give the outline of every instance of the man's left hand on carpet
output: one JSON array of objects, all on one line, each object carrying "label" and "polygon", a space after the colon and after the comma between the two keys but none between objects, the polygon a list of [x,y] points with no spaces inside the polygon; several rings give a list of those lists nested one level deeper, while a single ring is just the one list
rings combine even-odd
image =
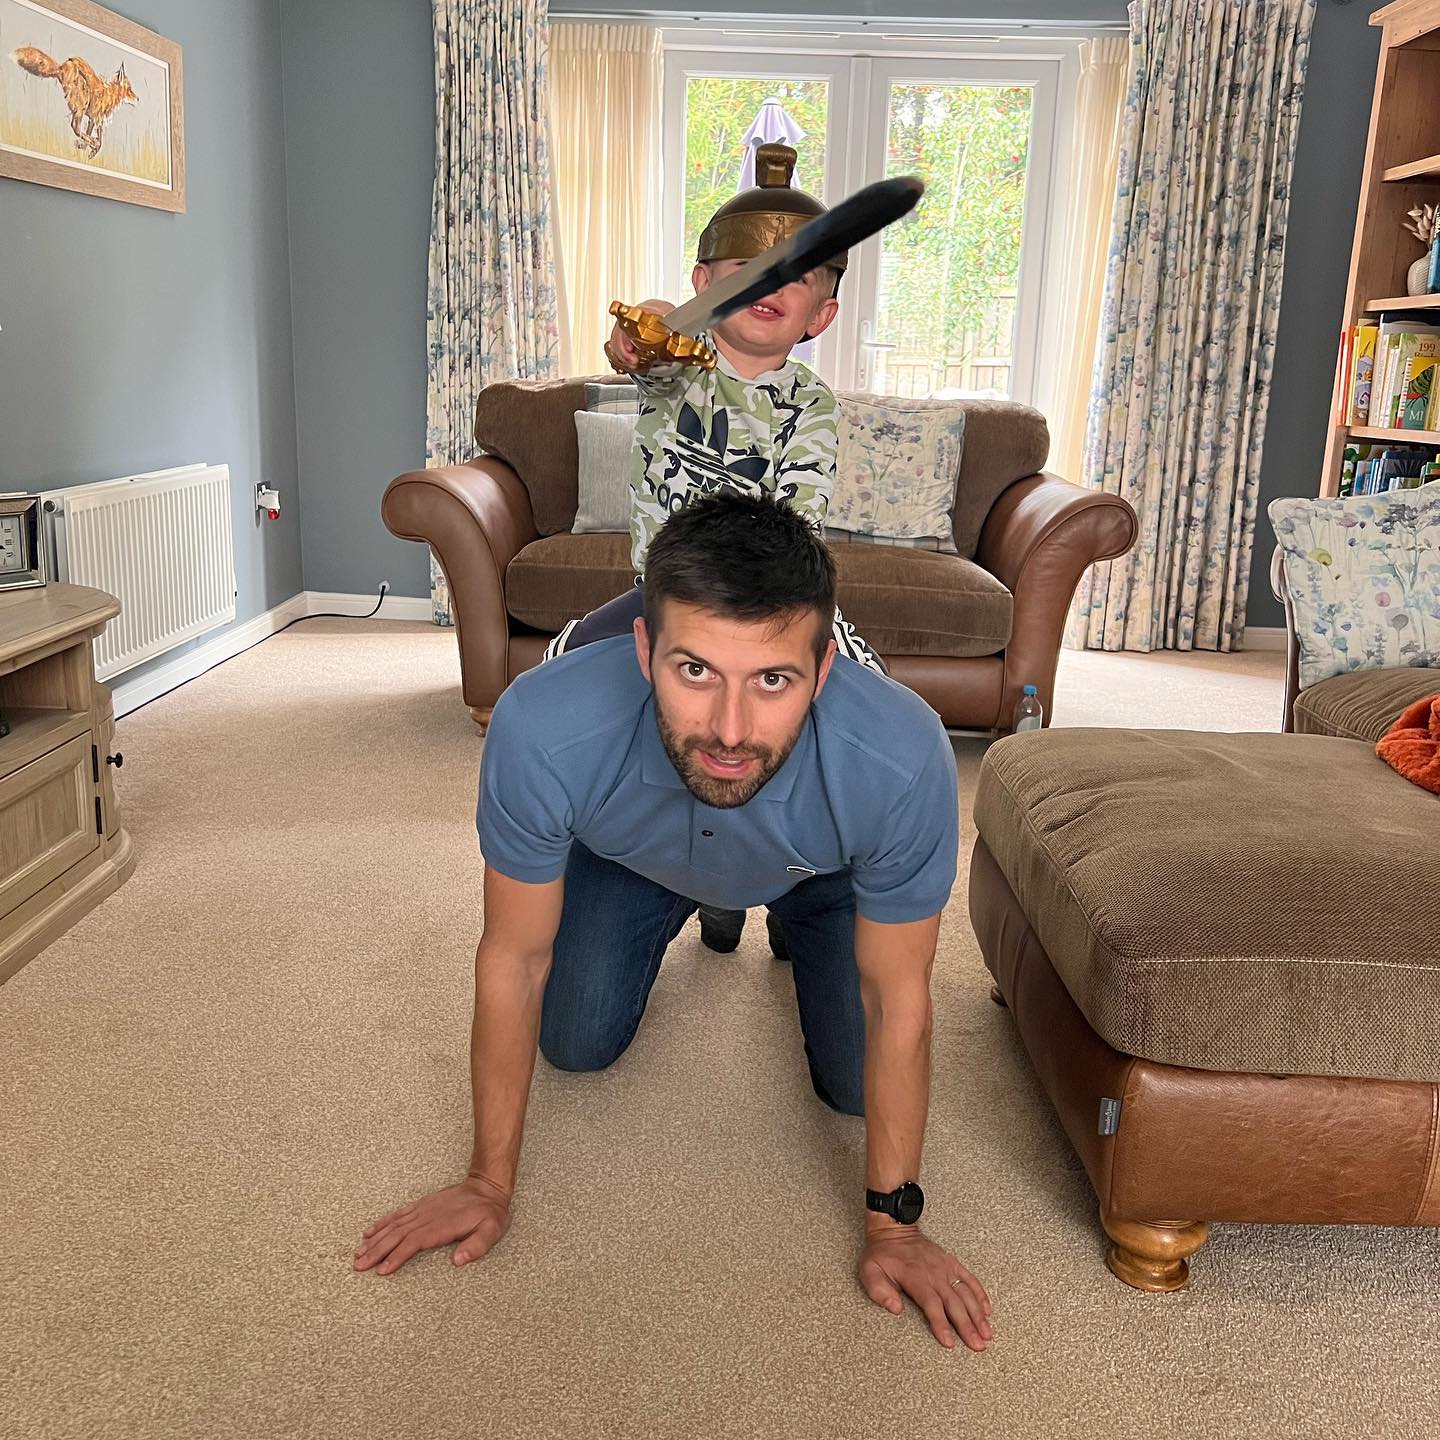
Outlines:
[{"label": "man's left hand on carpet", "polygon": [[973,1351],[983,1351],[994,1334],[989,1321],[992,1305],[982,1285],[955,1257],[923,1235],[917,1227],[895,1225],[869,1234],[857,1268],[858,1279],[873,1302],[894,1314],[900,1314],[906,1294],[922,1310],[938,1342],[947,1349],[954,1348],[956,1335]]}]

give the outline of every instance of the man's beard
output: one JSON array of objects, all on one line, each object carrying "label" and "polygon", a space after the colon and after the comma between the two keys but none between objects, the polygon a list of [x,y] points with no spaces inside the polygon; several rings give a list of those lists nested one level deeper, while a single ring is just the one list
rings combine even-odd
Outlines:
[{"label": "man's beard", "polygon": [[[667,756],[693,796],[712,808],[737,808],[752,799],[784,764],[797,743],[804,723],[778,748],[751,743],[732,749],[721,745],[717,739],[680,735],[667,719],[657,696],[655,700],[656,723]],[[698,753],[701,749],[723,761],[754,759],[759,763],[752,772],[733,780],[715,776],[705,770]]]}]

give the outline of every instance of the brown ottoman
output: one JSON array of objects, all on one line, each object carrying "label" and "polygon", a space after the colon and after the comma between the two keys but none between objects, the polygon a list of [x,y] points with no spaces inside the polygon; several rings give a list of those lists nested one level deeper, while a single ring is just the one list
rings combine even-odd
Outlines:
[{"label": "brown ottoman", "polygon": [[1205,1242],[1208,1221],[1440,1225],[1440,894],[1435,867],[1440,801],[1392,772],[1365,743],[1319,736],[1062,729],[1011,737],[991,746],[981,771],[974,813],[979,834],[970,875],[970,913],[987,965],[1099,1199],[1114,1274],[1143,1290],[1176,1290],[1188,1280],[1187,1258]]}]

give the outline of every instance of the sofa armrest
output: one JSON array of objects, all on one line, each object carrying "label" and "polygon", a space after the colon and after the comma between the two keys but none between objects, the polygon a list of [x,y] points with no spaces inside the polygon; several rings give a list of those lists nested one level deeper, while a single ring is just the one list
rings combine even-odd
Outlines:
[{"label": "sofa armrest", "polygon": [[1079,487],[1053,474],[1039,474],[1014,482],[998,498],[982,527],[976,561],[1009,588],[1014,602],[1012,635],[1004,654],[1004,673],[995,728],[1008,731],[1023,684],[1035,684],[1048,724],[1053,712],[1054,680],[1067,612],[1082,574],[1090,564],[1125,554],[1135,542],[1139,525],[1133,508],[1120,497]]},{"label": "sofa armrest", "polygon": [[463,464],[409,472],[392,480],[382,500],[382,517],[388,529],[398,537],[427,542],[435,553],[449,583],[461,660],[463,696],[473,713],[487,715],[506,686],[509,624],[505,601],[505,573],[510,562],[523,547],[538,538],[528,492],[511,467],[490,456],[478,456]]},{"label": "sofa armrest", "polygon": [[1294,706],[1300,692],[1299,666],[1300,650],[1293,604],[1285,582],[1283,565],[1279,560],[1281,552],[1277,546],[1272,562],[1271,572],[1272,588],[1283,605],[1286,624],[1287,650],[1285,687],[1282,705],[1281,733],[1294,733]]}]

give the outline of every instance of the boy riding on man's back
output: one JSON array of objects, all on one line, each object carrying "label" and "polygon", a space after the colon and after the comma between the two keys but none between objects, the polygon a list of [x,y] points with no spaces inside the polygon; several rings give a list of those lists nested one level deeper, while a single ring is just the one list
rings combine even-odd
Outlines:
[{"label": "boy riding on man's back", "polygon": [[[723,491],[774,495],[822,530],[834,482],[837,445],[836,400],[826,383],[790,355],[795,345],[824,333],[839,312],[836,293],[848,259],[845,254],[720,322],[703,339],[719,357],[712,370],[669,362],[653,365],[617,321],[605,350],[615,369],[632,377],[640,394],[631,475],[631,559],[640,579],[632,590],[567,626],[547,650],[547,659],[594,640],[629,633],[642,611],[645,558],[650,542],[667,518],[698,498]],[[819,200],[790,186],[797,152],[781,144],[766,144],[756,150],[757,185],[721,206],[700,235],[692,283],[698,295],[826,210]],[[701,909],[702,938],[712,949],[727,951],[738,945],[744,914]],[[836,610],[834,636],[839,653],[885,674],[883,662]],[[640,308],[663,316],[675,307],[662,300],[646,300]],[[772,943],[780,954],[779,936],[772,930]]]}]

